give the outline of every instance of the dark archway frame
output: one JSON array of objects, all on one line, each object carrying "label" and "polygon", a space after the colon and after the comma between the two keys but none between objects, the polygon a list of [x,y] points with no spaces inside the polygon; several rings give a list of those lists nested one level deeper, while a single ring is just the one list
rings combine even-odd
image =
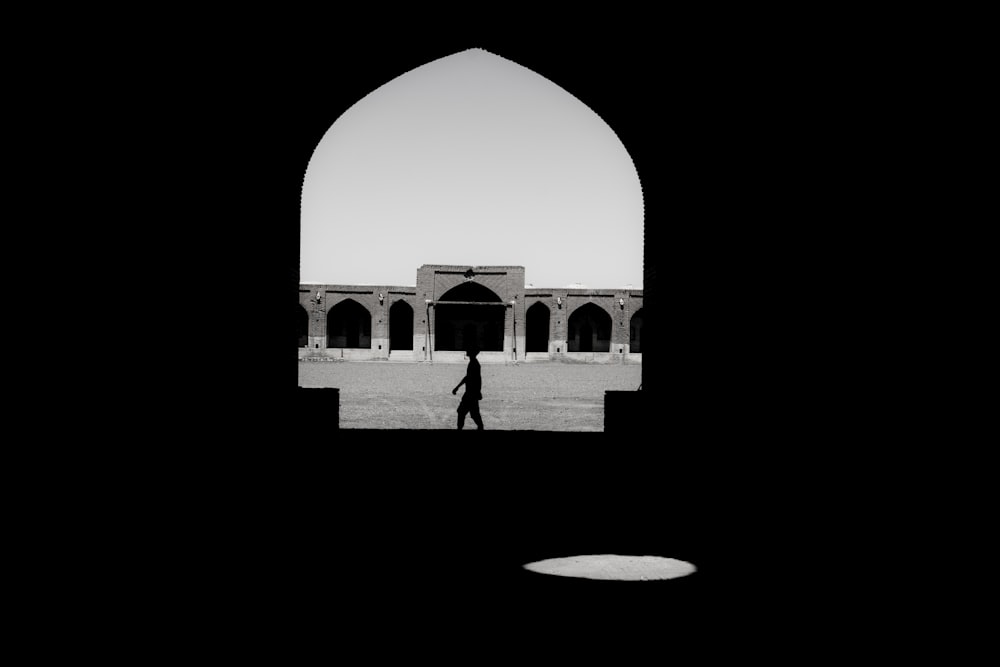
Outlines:
[{"label": "dark archway frame", "polygon": [[307,348],[309,345],[309,312],[299,303],[299,311],[297,315],[297,327],[298,347],[303,348]]}]

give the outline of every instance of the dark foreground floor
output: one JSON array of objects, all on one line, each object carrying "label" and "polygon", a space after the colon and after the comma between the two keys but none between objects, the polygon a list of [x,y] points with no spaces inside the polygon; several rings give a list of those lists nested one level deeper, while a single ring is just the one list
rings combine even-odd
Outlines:
[{"label": "dark foreground floor", "polygon": [[[205,560],[205,593],[217,587],[220,603],[250,614],[254,624],[294,627],[307,642],[321,638],[335,647],[363,647],[374,658],[384,650],[410,648],[425,656],[431,648],[470,642],[511,658],[534,640],[569,652],[609,644],[673,650],[692,643],[707,655],[731,645],[703,639],[757,625],[767,614],[766,573],[752,570],[773,548],[758,510],[767,492],[749,457],[730,444],[660,441],[651,433],[616,439],[606,434],[467,431],[375,432],[341,430],[320,432],[309,446],[243,447],[209,460],[201,472],[205,486],[221,495],[196,525],[207,545],[219,544],[219,557]],[[551,557],[606,553],[663,556],[690,561],[699,571],[681,579],[656,582],[609,582],[552,577],[523,570],[524,563]],[[781,554],[774,553],[774,567],[780,567]]]}]

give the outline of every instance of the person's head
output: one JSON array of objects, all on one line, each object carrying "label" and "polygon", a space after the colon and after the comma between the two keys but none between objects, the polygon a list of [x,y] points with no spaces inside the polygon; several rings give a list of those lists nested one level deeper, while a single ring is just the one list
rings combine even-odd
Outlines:
[{"label": "person's head", "polygon": [[467,350],[467,354],[470,358],[474,358],[478,355],[479,351],[477,346],[470,346]]}]

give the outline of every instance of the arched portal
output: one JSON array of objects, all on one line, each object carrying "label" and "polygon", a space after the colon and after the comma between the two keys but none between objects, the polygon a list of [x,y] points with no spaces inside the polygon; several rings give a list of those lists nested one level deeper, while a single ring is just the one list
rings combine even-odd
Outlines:
[{"label": "arched portal", "polygon": [[327,318],[327,348],[360,348],[365,349],[371,347],[371,315],[365,307],[352,299],[347,299],[334,306],[329,312]]},{"label": "arched portal", "polygon": [[633,314],[630,324],[630,353],[641,353],[641,338],[643,323],[643,312],[641,308]]},{"label": "arched portal", "polygon": [[[368,267],[385,262],[383,244],[372,242],[373,229],[398,248],[424,248],[432,241],[477,244],[488,238],[489,257],[540,257],[558,248],[563,276],[588,275],[592,266],[621,267],[614,280],[641,284],[644,197],[635,164],[612,127],[576,95],[530,67],[481,49],[468,49],[424,63],[399,54],[399,76],[389,80],[390,67],[385,68],[370,93],[353,103],[334,123],[313,134],[323,139],[309,149],[310,158],[301,189],[300,274],[328,284],[354,284]],[[614,220],[613,242],[608,243],[608,220]],[[557,72],[574,59],[567,59],[552,68]],[[515,321],[517,337],[523,336],[522,322]]]},{"label": "arched portal", "polygon": [[309,318],[308,313],[304,307],[300,303],[298,306],[297,323],[298,347],[308,347],[308,338]]},{"label": "arched portal", "polygon": [[470,345],[475,345],[482,351],[503,351],[505,307],[499,296],[491,290],[477,283],[467,282],[453,288],[440,297],[439,301],[453,301],[462,303],[450,304],[437,304],[435,308],[435,350],[467,350]]},{"label": "arched portal", "polygon": [[390,350],[413,350],[413,332],[414,312],[410,305],[402,300],[398,300],[390,307],[389,316],[390,342]]},{"label": "arched portal", "polygon": [[549,325],[550,311],[543,303],[537,302],[526,311],[526,352],[548,352]]},{"label": "arched portal", "polygon": [[575,310],[570,316],[568,324],[568,333],[567,348],[569,352],[609,352],[612,326],[611,316],[603,309],[592,303],[587,303]]}]

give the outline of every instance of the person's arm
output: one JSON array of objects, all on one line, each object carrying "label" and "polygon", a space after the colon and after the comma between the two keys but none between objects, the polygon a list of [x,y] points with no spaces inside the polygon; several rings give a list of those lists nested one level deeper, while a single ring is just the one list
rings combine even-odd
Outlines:
[{"label": "person's arm", "polygon": [[464,384],[465,384],[467,378],[463,376],[463,378],[459,384],[454,388],[452,394],[456,394],[459,388]]}]

